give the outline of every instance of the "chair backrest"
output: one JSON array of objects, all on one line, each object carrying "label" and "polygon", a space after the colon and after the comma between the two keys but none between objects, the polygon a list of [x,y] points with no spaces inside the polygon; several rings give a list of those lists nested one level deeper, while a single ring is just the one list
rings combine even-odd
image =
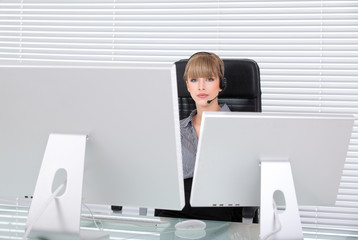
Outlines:
[{"label": "chair backrest", "polygon": [[[261,112],[261,99],[260,76],[259,66],[255,61],[248,59],[223,59],[225,70],[225,76],[227,80],[227,86],[225,90],[219,94],[219,104],[226,103],[232,111]],[[195,107],[195,103],[188,92],[183,76],[188,59],[176,61],[175,63],[176,67],[178,91],[178,98],[180,119],[187,117]]]}]

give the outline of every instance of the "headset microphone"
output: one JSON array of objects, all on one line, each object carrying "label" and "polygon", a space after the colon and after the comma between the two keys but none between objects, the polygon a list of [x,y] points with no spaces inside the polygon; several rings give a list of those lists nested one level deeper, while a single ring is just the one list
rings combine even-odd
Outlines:
[{"label": "headset microphone", "polygon": [[217,95],[216,97],[212,99],[207,101],[208,105],[209,104],[219,96]]}]

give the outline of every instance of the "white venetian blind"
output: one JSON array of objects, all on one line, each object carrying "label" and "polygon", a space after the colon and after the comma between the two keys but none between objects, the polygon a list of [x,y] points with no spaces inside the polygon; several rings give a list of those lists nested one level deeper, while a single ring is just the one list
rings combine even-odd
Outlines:
[{"label": "white venetian blind", "polygon": [[[187,58],[196,51],[214,51],[224,58],[250,58],[256,60],[261,68],[262,102],[264,112],[348,113],[358,117],[358,0],[339,1],[327,0],[316,1],[312,0],[291,1],[249,0],[224,1],[212,0],[183,0],[177,1],[155,0],[13,0],[1,0],[0,5],[0,65],[12,64],[115,64],[121,62],[173,62],[183,58]],[[348,153],[336,205],[335,207],[300,207],[301,216],[307,236],[320,239],[329,238],[336,234],[353,238],[358,236],[358,121],[357,119]],[[325,170],[323,165],[321,169],[317,169],[317,176]]]}]

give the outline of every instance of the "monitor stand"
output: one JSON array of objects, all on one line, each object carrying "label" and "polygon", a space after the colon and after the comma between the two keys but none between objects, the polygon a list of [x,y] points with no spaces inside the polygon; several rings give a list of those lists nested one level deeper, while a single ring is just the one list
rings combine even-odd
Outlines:
[{"label": "monitor stand", "polygon": [[[303,236],[296,195],[290,162],[287,159],[282,161],[262,159],[261,162],[261,198],[260,203],[261,207],[260,214],[260,239],[265,239],[269,240],[274,239],[281,240],[289,240],[298,239],[303,240]],[[274,195],[278,192],[282,192],[285,204],[285,210],[282,212],[278,212],[274,199]]]},{"label": "monitor stand", "polygon": [[30,238],[53,239],[108,239],[108,234],[96,231],[86,231],[80,230],[80,224],[83,177],[87,135],[81,135],[51,134],[49,137],[43,160],[36,185],[33,199],[30,208],[26,228],[25,239],[28,234]]}]

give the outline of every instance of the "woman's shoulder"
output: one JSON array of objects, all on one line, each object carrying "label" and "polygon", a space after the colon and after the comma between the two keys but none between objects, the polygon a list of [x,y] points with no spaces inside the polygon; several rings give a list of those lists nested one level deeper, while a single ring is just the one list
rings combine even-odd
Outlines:
[{"label": "woman's shoulder", "polygon": [[227,104],[223,104],[221,107],[220,111],[229,112],[231,111]]}]

